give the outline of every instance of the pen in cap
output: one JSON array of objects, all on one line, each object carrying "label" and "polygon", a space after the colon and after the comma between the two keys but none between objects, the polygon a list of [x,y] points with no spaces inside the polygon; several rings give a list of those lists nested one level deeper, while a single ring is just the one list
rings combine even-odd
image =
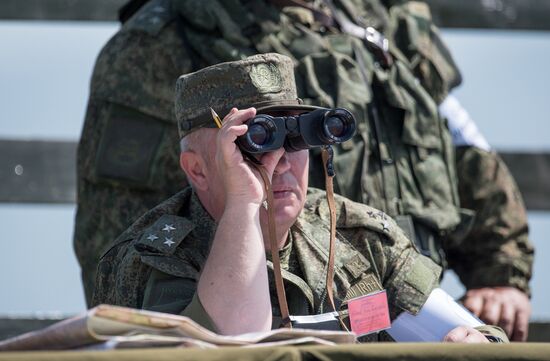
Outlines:
[{"label": "pen in cap", "polygon": [[213,109],[214,108],[210,108],[212,116],[212,117],[218,128],[221,128],[222,126],[221,121],[218,115]]}]

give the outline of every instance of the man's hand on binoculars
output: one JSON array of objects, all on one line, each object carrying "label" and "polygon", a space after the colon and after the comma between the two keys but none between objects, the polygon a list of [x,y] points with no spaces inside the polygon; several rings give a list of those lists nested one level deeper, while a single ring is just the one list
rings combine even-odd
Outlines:
[{"label": "man's hand on binoculars", "polygon": [[[239,205],[254,204],[259,206],[266,198],[263,181],[259,173],[245,161],[241,152],[235,142],[238,136],[245,134],[248,128],[245,122],[256,115],[256,108],[251,108],[240,110],[233,108],[228,115],[224,118],[216,139],[217,143],[216,164],[221,177],[226,196],[226,205]],[[278,162],[285,152],[283,147],[275,151],[262,154],[259,158],[271,180]]]}]

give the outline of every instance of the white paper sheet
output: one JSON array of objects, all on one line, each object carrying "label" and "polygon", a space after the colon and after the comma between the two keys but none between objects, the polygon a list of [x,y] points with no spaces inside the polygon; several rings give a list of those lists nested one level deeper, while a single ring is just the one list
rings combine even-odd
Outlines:
[{"label": "white paper sheet", "polygon": [[455,301],[443,289],[435,288],[424,305],[416,316],[404,312],[392,323],[392,327],[387,331],[397,342],[440,342],[453,329],[459,326],[468,326],[475,327],[485,324]]}]

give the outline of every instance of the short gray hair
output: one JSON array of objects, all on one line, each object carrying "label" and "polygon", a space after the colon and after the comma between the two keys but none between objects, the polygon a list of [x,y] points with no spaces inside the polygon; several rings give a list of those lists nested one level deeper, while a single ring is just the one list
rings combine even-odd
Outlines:
[{"label": "short gray hair", "polygon": [[196,151],[200,149],[200,145],[201,143],[199,140],[200,128],[195,131],[190,133],[183,137],[180,141],[180,148],[181,152],[190,151]]}]

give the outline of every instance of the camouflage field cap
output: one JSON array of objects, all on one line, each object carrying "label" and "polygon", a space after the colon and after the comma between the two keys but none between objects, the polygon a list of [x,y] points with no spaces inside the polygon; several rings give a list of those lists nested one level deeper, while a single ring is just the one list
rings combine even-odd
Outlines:
[{"label": "camouflage field cap", "polygon": [[216,127],[211,115],[210,108],[214,109],[222,118],[234,107],[240,109],[255,107],[260,112],[283,110],[300,110],[309,111],[318,109],[318,107],[303,104],[297,96],[293,62],[289,57],[273,53],[250,56],[244,60],[222,63],[207,67],[196,72],[181,76],[176,82],[175,111],[180,138],[201,127]]}]

